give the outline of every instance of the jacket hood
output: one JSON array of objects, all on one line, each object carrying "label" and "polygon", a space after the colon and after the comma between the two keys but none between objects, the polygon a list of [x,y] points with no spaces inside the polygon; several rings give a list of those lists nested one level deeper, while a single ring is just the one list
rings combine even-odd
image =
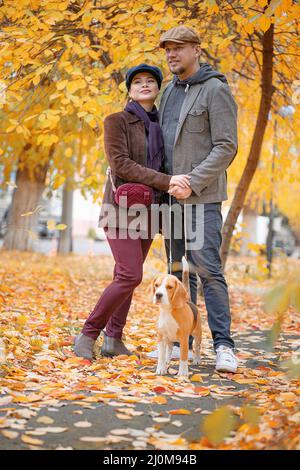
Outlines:
[{"label": "jacket hood", "polygon": [[203,83],[212,78],[216,78],[223,82],[227,84],[228,83],[226,78],[225,75],[215,70],[207,63],[200,63],[200,68],[195,74],[188,78],[182,81],[179,80],[178,76],[174,75],[173,82],[174,83],[179,86],[184,86],[188,85],[190,86],[196,84]]}]

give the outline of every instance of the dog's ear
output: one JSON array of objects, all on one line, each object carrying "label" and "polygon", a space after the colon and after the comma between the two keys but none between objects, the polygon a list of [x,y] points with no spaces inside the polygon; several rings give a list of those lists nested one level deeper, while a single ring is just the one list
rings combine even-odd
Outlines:
[{"label": "dog's ear", "polygon": [[155,291],[155,290],[154,286],[158,276],[156,276],[151,282],[149,285],[148,290],[147,288],[147,292],[151,297],[151,302],[154,295]]},{"label": "dog's ear", "polygon": [[188,300],[189,299],[188,294],[185,288],[181,282],[176,278],[174,291],[173,292],[171,299],[173,305],[177,307],[183,307],[184,305]]}]

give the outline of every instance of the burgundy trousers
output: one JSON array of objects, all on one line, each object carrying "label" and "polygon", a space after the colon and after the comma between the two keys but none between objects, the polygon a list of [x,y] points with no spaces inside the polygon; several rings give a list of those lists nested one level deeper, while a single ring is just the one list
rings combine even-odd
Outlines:
[{"label": "burgundy trousers", "polygon": [[116,229],[116,237],[112,238],[109,236],[106,229],[104,229],[109,244],[115,261],[113,281],[103,292],[96,305],[86,321],[83,328],[82,333],[94,339],[98,337],[100,331],[106,327],[106,334],[111,337],[121,339],[123,329],[125,325],[131,302],[134,290],[142,282],[143,272],[143,265],[153,240],[152,238],[144,239],[140,238],[135,240],[128,237],[124,239],[120,238],[120,232],[123,232],[122,237],[124,238],[124,230],[126,229]]}]

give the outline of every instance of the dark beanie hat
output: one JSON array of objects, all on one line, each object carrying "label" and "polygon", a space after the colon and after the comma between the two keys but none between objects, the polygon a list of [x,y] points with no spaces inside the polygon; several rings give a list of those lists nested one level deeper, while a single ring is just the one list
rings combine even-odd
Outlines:
[{"label": "dark beanie hat", "polygon": [[133,67],[128,70],[126,74],[126,86],[128,91],[129,89],[132,81],[135,75],[139,73],[146,72],[150,73],[156,80],[158,84],[158,88],[160,89],[163,78],[162,72],[159,68],[155,66],[151,66],[144,63],[141,64]]}]

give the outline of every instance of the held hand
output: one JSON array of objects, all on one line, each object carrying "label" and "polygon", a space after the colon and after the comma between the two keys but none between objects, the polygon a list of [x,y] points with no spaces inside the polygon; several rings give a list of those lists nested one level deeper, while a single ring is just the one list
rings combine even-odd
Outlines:
[{"label": "held hand", "polygon": [[169,189],[168,193],[172,196],[173,196],[177,199],[185,199],[189,197],[192,193],[192,189],[190,188],[182,188],[178,186],[171,186],[173,187]]},{"label": "held hand", "polygon": [[171,178],[169,185],[169,189],[171,189],[171,187],[175,185],[180,187],[184,189],[185,188],[190,188],[190,182],[189,184],[190,176],[186,175],[173,175]]}]

